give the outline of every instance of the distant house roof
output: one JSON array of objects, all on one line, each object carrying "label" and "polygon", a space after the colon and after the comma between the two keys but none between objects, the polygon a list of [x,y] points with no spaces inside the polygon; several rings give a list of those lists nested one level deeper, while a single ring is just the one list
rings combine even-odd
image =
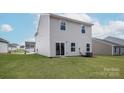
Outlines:
[{"label": "distant house roof", "polygon": [[9,43],[9,47],[15,47],[19,46],[19,45],[15,43],[11,43],[10,45]]},{"label": "distant house roof", "polygon": [[0,42],[9,43],[8,41],[2,38],[0,38]]},{"label": "distant house roof", "polygon": [[113,42],[108,41],[103,39],[94,38],[91,40],[96,41],[110,45],[117,46],[124,46],[124,45],[115,43]]},{"label": "distant house roof", "polygon": [[122,39],[114,37],[108,36],[110,37],[105,38],[104,40],[108,41],[109,42],[115,43],[121,45],[123,45],[124,47],[124,39]]},{"label": "distant house roof", "polygon": [[33,42],[29,41],[25,41],[25,45],[26,43],[29,44],[35,44],[35,42],[31,41]]},{"label": "distant house roof", "polygon": [[27,48],[31,48],[35,47],[35,42],[31,42],[27,41],[25,43],[25,47]]},{"label": "distant house roof", "polygon": [[25,41],[25,45],[35,45],[35,42],[31,41],[33,42],[27,41]]}]

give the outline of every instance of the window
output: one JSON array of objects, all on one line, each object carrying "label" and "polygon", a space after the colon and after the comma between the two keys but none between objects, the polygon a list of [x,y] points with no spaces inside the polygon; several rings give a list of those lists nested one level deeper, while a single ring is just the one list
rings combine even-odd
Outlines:
[{"label": "window", "polygon": [[56,55],[60,55],[60,43],[56,43]]},{"label": "window", "polygon": [[56,55],[65,55],[65,44],[63,43],[56,43]]},{"label": "window", "polygon": [[88,48],[86,48],[87,52],[90,52],[90,44],[87,43],[86,47]]},{"label": "window", "polygon": [[83,25],[81,25],[81,33],[85,33],[85,26]]},{"label": "window", "polygon": [[71,52],[75,52],[75,43],[71,43]]},{"label": "window", "polygon": [[87,44],[87,47],[90,47],[90,44]]},{"label": "window", "polygon": [[61,21],[61,24],[60,29],[62,30],[66,30],[66,25],[65,21]]}]

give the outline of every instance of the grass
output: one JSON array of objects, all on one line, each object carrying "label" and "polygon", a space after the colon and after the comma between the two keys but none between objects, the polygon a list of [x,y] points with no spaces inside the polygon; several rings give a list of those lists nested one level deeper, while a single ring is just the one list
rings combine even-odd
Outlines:
[{"label": "grass", "polygon": [[99,79],[104,78],[113,78],[115,79],[124,78],[124,56],[97,56],[93,58],[79,57],[74,57],[56,58],[48,58],[43,56],[37,55],[28,55],[6,54],[7,55],[3,54],[5,55],[0,55],[0,78],[11,79],[64,79],[62,78],[69,79],[85,79],[94,78],[92,79],[101,78]]},{"label": "grass", "polygon": [[19,49],[11,51],[11,54],[24,54],[25,52],[25,50],[23,49]]}]

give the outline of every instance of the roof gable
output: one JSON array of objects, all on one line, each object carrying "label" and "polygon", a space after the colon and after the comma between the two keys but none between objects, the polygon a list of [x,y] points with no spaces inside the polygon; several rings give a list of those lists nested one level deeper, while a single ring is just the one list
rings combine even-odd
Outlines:
[{"label": "roof gable", "polygon": [[2,38],[0,38],[0,42],[9,43],[8,41]]},{"label": "roof gable", "polygon": [[9,43],[9,47],[15,47],[20,46],[18,44],[14,43],[10,44]]},{"label": "roof gable", "polygon": [[112,42],[102,39],[94,38],[91,40],[96,41],[102,43],[104,43],[108,45],[117,46],[124,46],[124,45],[122,45]]}]

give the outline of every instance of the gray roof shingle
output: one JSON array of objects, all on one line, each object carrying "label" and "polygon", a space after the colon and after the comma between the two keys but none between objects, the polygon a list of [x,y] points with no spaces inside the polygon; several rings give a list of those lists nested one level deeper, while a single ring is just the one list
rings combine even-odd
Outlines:
[{"label": "gray roof shingle", "polygon": [[9,43],[8,41],[2,38],[0,38],[0,42]]},{"label": "gray roof shingle", "polygon": [[103,40],[110,42],[120,45],[123,45],[124,47],[124,40],[119,38],[108,36],[110,37],[108,37]]},{"label": "gray roof shingle", "polygon": [[124,46],[124,45],[120,44],[114,42],[108,41],[104,39],[93,38],[92,40],[95,41],[102,42],[100,43],[105,43],[110,45],[119,46]]}]

